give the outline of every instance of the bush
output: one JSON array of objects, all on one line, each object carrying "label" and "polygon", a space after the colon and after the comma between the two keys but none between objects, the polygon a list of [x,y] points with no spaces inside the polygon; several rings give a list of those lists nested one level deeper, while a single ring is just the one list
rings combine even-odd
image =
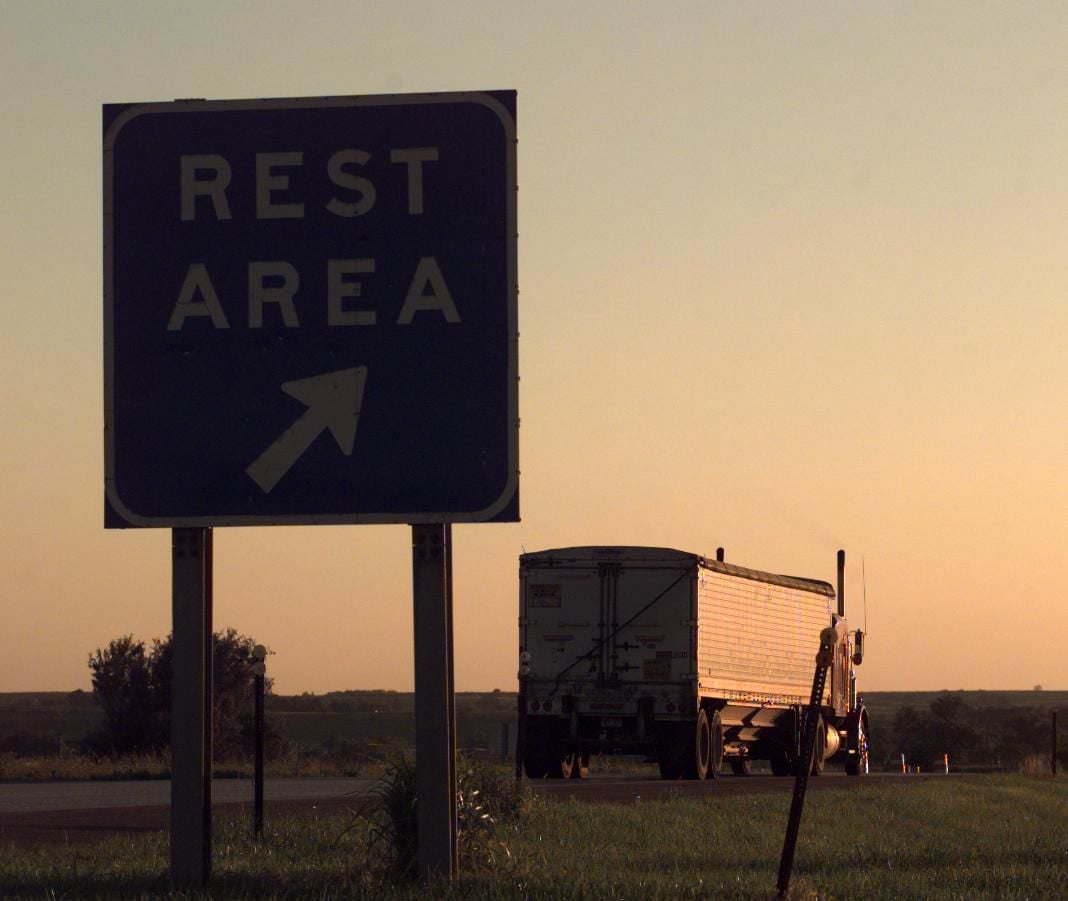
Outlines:
[{"label": "bush", "polygon": [[[461,866],[464,871],[476,870],[491,871],[514,862],[509,846],[498,836],[498,827],[519,817],[529,796],[526,786],[518,786],[503,768],[471,761],[461,755],[457,764],[457,840]],[[383,859],[385,872],[395,877],[408,878],[416,876],[418,857],[418,806],[416,766],[409,756],[403,755],[388,763],[384,777],[356,817],[369,825],[368,854]]]},{"label": "bush", "polygon": [[[104,711],[104,726],[86,738],[84,746],[89,753],[112,756],[157,752],[169,747],[173,649],[171,637],[153,640],[151,650],[147,650],[144,643],[127,635],[114,640],[89,656],[94,696]],[[213,742],[216,759],[224,759],[248,752],[251,748],[254,678],[252,674],[254,639],[228,629],[213,636]],[[268,727],[268,749],[276,754],[284,751],[284,742],[274,729]],[[270,690],[269,678],[265,686]]]},{"label": "bush", "polygon": [[388,765],[385,774],[357,816],[369,824],[368,852],[371,857],[376,851],[384,862],[386,870],[394,875],[407,878],[414,877],[417,863],[418,835],[416,772],[415,763],[408,756],[400,756]]},{"label": "bush", "polygon": [[1049,755],[1032,754],[1023,759],[1020,763],[1018,769],[1021,774],[1031,777],[1052,777],[1051,761]]}]

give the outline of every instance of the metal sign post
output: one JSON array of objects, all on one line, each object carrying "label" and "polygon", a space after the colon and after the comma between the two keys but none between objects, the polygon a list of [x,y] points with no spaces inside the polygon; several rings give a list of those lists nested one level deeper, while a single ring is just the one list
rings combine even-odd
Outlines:
[{"label": "metal sign post", "polygon": [[452,691],[452,628],[449,592],[450,528],[447,524],[412,525],[415,681],[417,827],[418,831],[418,870],[422,878],[454,878],[457,872],[456,849],[455,737],[454,708],[450,698]]},{"label": "metal sign post", "polygon": [[449,815],[451,870],[454,877],[458,872],[459,859],[458,838],[459,831],[457,811],[459,787],[457,768],[457,725],[455,697],[454,633],[453,596],[452,523],[444,523],[446,578],[446,605],[447,649],[446,655],[448,679],[447,709],[448,727],[448,750],[450,771],[449,794],[451,801],[451,811]]},{"label": "metal sign post", "polygon": [[211,866],[211,787],[212,765],[211,696],[212,688],[212,534],[210,529],[190,528],[172,530],[172,595],[173,627],[171,770],[171,877],[176,886],[192,888],[204,885],[209,878]]},{"label": "metal sign post", "polygon": [[473,92],[106,104],[103,112],[104,520],[107,528],[167,527],[174,535],[174,684],[172,872],[176,884],[196,886],[209,876],[211,824],[211,528],[221,526],[375,523],[411,524],[413,543],[420,868],[429,876],[456,872],[456,790],[451,588],[451,523],[519,521],[516,92]]}]

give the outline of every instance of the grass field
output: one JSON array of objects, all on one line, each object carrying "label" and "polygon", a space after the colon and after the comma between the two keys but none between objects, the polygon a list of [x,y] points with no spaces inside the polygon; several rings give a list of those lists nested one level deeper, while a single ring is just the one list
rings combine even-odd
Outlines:
[{"label": "grass field", "polygon": [[[504,815],[476,845],[465,849],[461,877],[455,885],[427,887],[390,877],[383,869],[386,848],[371,843],[368,823],[348,817],[270,821],[263,842],[256,844],[232,826],[216,831],[213,883],[207,893],[178,894],[167,890],[167,836],[5,852],[0,857],[0,895],[5,898],[178,897],[237,898],[640,898],[773,898],[789,796],[760,794],[621,805],[586,805],[526,799],[517,814]],[[791,884],[792,898],[1063,898],[1068,888],[1068,782],[999,776],[924,781],[907,785],[867,783],[855,790],[817,792],[808,796]]]}]

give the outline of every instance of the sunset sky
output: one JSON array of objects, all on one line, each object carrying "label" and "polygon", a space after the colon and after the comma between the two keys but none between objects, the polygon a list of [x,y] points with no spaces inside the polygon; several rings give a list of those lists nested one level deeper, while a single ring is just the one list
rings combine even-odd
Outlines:
[{"label": "sunset sky", "polygon": [[[872,690],[1068,688],[1068,583],[1063,564],[1068,527],[1068,6],[1056,3],[389,2],[68,2],[4,0],[0,31],[3,297],[0,301],[0,395],[7,425],[0,443],[0,691],[89,689],[88,653],[127,632],[147,641],[170,631],[170,530],[104,531],[101,108],[103,103],[512,89],[518,92],[521,523],[454,528],[457,689],[515,688],[519,553],[582,544],[652,544],[725,557],[744,566],[834,581],[836,549],[847,550],[847,614],[870,634],[861,687]],[[276,692],[413,687],[410,528],[395,525],[216,529],[215,620],[269,645]]]}]

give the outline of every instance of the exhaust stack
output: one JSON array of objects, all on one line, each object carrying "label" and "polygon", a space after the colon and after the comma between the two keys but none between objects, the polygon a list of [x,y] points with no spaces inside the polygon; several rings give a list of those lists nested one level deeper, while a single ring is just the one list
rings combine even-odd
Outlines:
[{"label": "exhaust stack", "polygon": [[718,547],[716,553],[716,560],[719,562],[724,562],[725,556],[725,549],[722,547]]},{"label": "exhaust stack", "polygon": [[845,559],[845,551],[840,549],[837,554],[837,611],[839,616],[845,617],[845,594],[844,581]]}]

